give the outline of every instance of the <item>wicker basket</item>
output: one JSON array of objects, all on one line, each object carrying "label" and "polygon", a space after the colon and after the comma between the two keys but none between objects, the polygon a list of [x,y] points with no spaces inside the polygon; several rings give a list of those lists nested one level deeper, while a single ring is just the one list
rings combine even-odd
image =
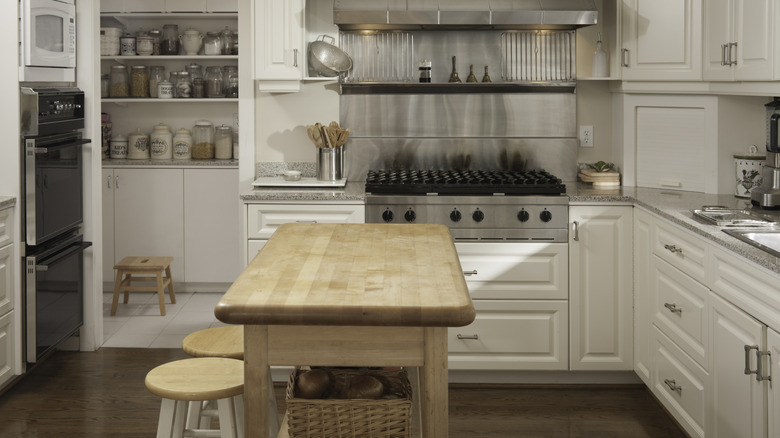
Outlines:
[{"label": "wicker basket", "polygon": [[364,399],[304,399],[295,397],[294,390],[300,369],[296,367],[288,381],[286,397],[289,438],[327,438],[350,437],[373,438],[406,438],[410,436],[411,420],[412,390],[405,370],[376,370],[330,369],[332,379],[331,388],[343,386],[350,376],[361,374],[367,374],[376,378],[382,382],[385,388],[385,394],[393,394],[398,398]]}]

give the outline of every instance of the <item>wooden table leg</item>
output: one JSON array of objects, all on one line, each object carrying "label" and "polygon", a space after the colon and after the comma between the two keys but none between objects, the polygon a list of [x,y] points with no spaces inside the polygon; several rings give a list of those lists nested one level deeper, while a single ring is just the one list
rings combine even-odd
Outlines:
[{"label": "wooden table leg", "polygon": [[448,374],[447,327],[425,327],[424,332],[424,364],[421,368],[419,375],[421,391],[420,401],[421,405],[421,425],[423,438],[446,438],[448,434]]},{"label": "wooden table leg", "polygon": [[274,388],[269,386],[270,378],[270,369],[268,363],[268,326],[262,325],[244,325],[244,371],[245,375],[244,394],[244,429],[246,438],[269,438],[269,394]]}]

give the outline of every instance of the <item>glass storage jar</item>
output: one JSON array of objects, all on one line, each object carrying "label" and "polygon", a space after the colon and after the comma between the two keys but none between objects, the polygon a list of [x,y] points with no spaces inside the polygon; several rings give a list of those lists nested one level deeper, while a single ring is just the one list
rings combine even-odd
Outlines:
[{"label": "glass storage jar", "polygon": [[215,152],[215,159],[232,159],[233,133],[232,126],[223,125],[216,127],[214,136]]},{"label": "glass storage jar", "polygon": [[110,87],[110,97],[129,97],[129,80],[126,66],[122,65],[111,66]]},{"label": "glass storage jar", "polygon": [[150,142],[150,147],[151,159],[172,159],[172,134],[168,126],[161,123],[156,126],[155,127],[151,135]]},{"label": "glass storage jar", "polygon": [[105,98],[110,97],[110,76],[109,74],[105,74],[101,76],[101,98]]},{"label": "glass storage jar", "polygon": [[236,96],[229,96],[230,77],[238,78],[238,67],[234,65],[228,65],[222,67],[223,83],[223,89],[227,97],[237,97],[237,90],[236,91]]},{"label": "glass storage jar", "polygon": [[167,24],[163,26],[160,50],[160,55],[178,55],[180,43],[179,38],[178,25],[172,24]]},{"label": "glass storage jar", "polygon": [[172,97],[176,98],[178,95],[177,85],[179,80],[179,73],[181,72],[175,71],[174,71],[170,73],[169,80],[171,82],[172,88]]},{"label": "glass storage jar", "polygon": [[181,98],[192,98],[192,82],[189,73],[185,71],[181,71],[183,72],[179,72],[178,78],[178,82],[176,84],[176,97]]},{"label": "glass storage jar", "polygon": [[206,69],[204,80],[204,93],[206,98],[220,98],[225,96],[223,85],[223,75],[220,66],[211,66]]},{"label": "glass storage jar", "polygon": [[131,67],[130,84],[130,96],[136,98],[145,98],[149,97],[149,74],[147,66],[137,65]]},{"label": "glass storage jar", "polygon": [[162,32],[158,29],[151,29],[148,34],[152,38],[153,50],[152,55],[161,55],[161,48]]},{"label": "glass storage jar", "polygon": [[192,81],[193,82],[192,95],[193,98],[204,98],[204,80],[201,78],[197,78]]},{"label": "glass storage jar", "polygon": [[203,40],[204,48],[204,55],[210,56],[219,55],[221,54],[221,43],[220,34],[213,32],[207,32]]},{"label": "glass storage jar", "polygon": [[188,129],[180,128],[173,137],[173,159],[191,159],[191,153],[193,138]]},{"label": "glass storage jar", "polygon": [[157,98],[158,96],[158,83],[165,80],[165,66],[150,66],[149,83],[149,91],[150,97]]},{"label": "glass storage jar", "polygon": [[219,33],[221,42],[220,46],[220,50],[222,55],[233,55],[233,39],[234,33],[226,26],[224,30]]},{"label": "glass storage jar", "polygon": [[215,158],[214,128],[212,123],[207,120],[197,120],[192,130],[193,141],[191,154],[193,159],[211,159]]},{"label": "glass storage jar", "polygon": [[193,81],[198,78],[203,78],[203,67],[200,65],[195,63],[191,63],[185,67],[185,71],[189,72],[190,78]]}]

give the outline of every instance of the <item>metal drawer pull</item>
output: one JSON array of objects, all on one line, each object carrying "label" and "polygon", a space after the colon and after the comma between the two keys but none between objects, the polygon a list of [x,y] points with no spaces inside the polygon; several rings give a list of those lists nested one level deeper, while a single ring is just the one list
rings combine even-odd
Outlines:
[{"label": "metal drawer pull", "polygon": [[462,340],[477,340],[479,339],[478,334],[474,334],[469,336],[465,336],[460,334],[457,334],[457,339]]},{"label": "metal drawer pull", "polygon": [[682,308],[678,308],[676,304],[677,303],[664,303],[664,307],[668,309],[670,312],[675,313],[681,314],[682,312]]},{"label": "metal drawer pull", "polygon": [[728,65],[736,65],[737,63],[737,44],[736,42],[734,43],[729,43],[728,46]]},{"label": "metal drawer pull", "polygon": [[[757,367],[756,380],[760,382],[763,381],[771,381],[771,375],[764,375],[763,370],[763,357],[766,356],[769,360],[771,364],[771,353],[768,351],[757,351]],[[771,370],[771,367],[768,368]]]},{"label": "metal drawer pull", "polygon": [[759,352],[759,345],[744,345],[745,359],[745,363],[744,374],[747,375],[753,374],[757,374],[758,378],[758,367],[761,365],[757,365],[757,370],[750,370],[750,351],[755,349],[757,353]]},{"label": "metal drawer pull", "polygon": [[574,235],[573,240],[575,241],[579,241],[579,222],[577,221],[573,221],[573,225]]},{"label": "metal drawer pull", "polygon": [[294,54],[294,60],[293,65],[294,67],[298,67],[298,49],[295,49],[293,50]]},{"label": "metal drawer pull", "polygon": [[672,379],[664,379],[664,383],[668,386],[670,390],[677,392],[678,392],[680,395],[682,390],[682,386],[676,384],[676,381]]},{"label": "metal drawer pull", "polygon": [[682,253],[683,250],[674,245],[665,244],[664,247],[666,249],[673,253]]},{"label": "metal drawer pull", "polygon": [[629,63],[628,59],[629,51],[628,49],[622,49],[622,53],[621,51],[622,57],[621,61],[623,67],[629,67]]},{"label": "metal drawer pull", "polygon": [[299,223],[317,223],[317,221],[315,220],[297,220],[294,222]]},{"label": "metal drawer pull", "polygon": [[463,274],[466,276],[477,275],[478,273],[476,269],[469,271],[463,271]]}]

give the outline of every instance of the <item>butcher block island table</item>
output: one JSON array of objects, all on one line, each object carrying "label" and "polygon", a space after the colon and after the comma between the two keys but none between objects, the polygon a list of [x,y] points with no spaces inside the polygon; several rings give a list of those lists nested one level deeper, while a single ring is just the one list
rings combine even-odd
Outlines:
[{"label": "butcher block island table", "polygon": [[448,436],[447,354],[447,327],[466,326],[474,320],[475,314],[449,229],[442,225],[340,224],[296,223],[281,225],[226,293],[215,309],[216,318],[226,323],[244,325],[245,359],[245,437],[268,437],[269,396],[273,389],[269,385],[269,365],[282,365],[419,367],[420,390],[413,395],[420,407],[420,427],[424,438]]}]

